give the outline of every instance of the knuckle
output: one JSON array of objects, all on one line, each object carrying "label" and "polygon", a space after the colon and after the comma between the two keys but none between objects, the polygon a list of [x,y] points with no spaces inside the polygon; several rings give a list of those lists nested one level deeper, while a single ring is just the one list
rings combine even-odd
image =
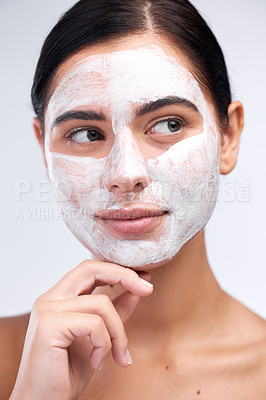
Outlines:
[{"label": "knuckle", "polygon": [[130,277],[134,279],[136,279],[137,276],[138,278],[138,274],[136,272],[129,268],[126,268],[127,272],[127,273],[129,276]]},{"label": "knuckle", "polygon": [[112,347],[112,343],[110,337],[108,337],[106,341],[106,348],[108,352],[110,351]]},{"label": "knuckle", "polygon": [[102,294],[100,296],[99,294],[99,299],[102,307],[105,308],[109,308],[111,305],[111,301],[108,295]]},{"label": "knuckle", "polygon": [[97,315],[93,315],[91,319],[92,320],[91,323],[94,327],[96,329],[102,329],[104,324],[101,316]]},{"label": "knuckle", "polygon": [[128,339],[126,335],[124,334],[123,334],[118,337],[112,338],[113,343],[115,347],[117,347],[121,349],[125,352],[128,347]]},{"label": "knuckle", "polygon": [[39,297],[34,303],[32,309],[32,314],[36,316],[41,316],[43,314],[45,307],[43,303],[40,299]]},{"label": "knuckle", "polygon": [[85,270],[89,272],[91,272],[92,260],[86,259],[84,260],[73,269],[72,272],[74,271],[76,273],[80,273]]},{"label": "knuckle", "polygon": [[128,339],[126,333],[125,335],[125,331],[124,334],[123,334],[121,339],[122,347],[125,349],[127,349],[128,345]]},{"label": "knuckle", "polygon": [[42,303],[42,295],[40,296],[34,301],[33,306],[34,307],[35,307]]},{"label": "knuckle", "polygon": [[87,268],[92,266],[93,265],[93,261],[89,259],[86,259],[82,261],[78,266],[78,267],[82,268],[87,267]]},{"label": "knuckle", "polygon": [[47,331],[48,326],[50,329],[53,325],[54,321],[54,313],[53,313],[49,311],[43,311],[41,315],[38,315],[37,320],[37,325],[40,331]]},{"label": "knuckle", "polygon": [[86,272],[86,274],[95,275],[95,274],[97,271],[97,264],[94,260],[86,259],[87,260],[83,260],[76,268],[79,270],[87,271]]}]

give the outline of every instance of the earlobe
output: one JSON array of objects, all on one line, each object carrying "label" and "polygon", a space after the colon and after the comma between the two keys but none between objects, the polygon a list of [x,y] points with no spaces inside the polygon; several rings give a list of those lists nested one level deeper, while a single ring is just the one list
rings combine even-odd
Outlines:
[{"label": "earlobe", "polygon": [[236,165],[239,148],[240,141],[240,137],[244,126],[244,112],[242,103],[238,101],[234,101],[229,105],[228,110],[228,114],[229,120],[228,127],[224,129],[223,136],[223,141],[221,153],[220,168],[220,173],[225,175],[231,172]]},{"label": "earlobe", "polygon": [[42,128],[42,125],[40,119],[36,117],[36,118],[33,119],[33,126],[35,134],[36,137],[38,141],[42,151],[46,168],[47,170],[47,165],[45,153],[44,144]]}]

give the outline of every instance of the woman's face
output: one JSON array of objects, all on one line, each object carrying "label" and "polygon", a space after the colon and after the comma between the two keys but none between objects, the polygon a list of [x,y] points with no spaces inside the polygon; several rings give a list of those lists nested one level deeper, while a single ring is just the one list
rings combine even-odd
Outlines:
[{"label": "woman's face", "polygon": [[50,180],[65,221],[75,236],[99,258],[137,269],[163,264],[177,254],[180,249],[204,227],[212,213],[216,201],[218,184],[220,149],[220,138],[211,104],[206,100],[200,86],[190,71],[184,56],[162,39],[146,36],[133,36],[122,41],[90,47],[67,60],[60,67],[52,83],[52,94],[48,102],[45,114],[45,152]]}]

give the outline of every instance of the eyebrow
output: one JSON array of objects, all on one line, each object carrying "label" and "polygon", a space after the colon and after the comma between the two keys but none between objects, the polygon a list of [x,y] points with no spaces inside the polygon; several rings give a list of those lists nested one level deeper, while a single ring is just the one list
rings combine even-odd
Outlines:
[{"label": "eyebrow", "polygon": [[[142,105],[137,109],[136,114],[137,117],[143,116],[147,114],[158,110],[164,107],[176,104],[182,105],[191,109],[200,115],[199,111],[195,104],[186,99],[175,96],[169,96],[153,101],[151,101]],[[72,110],[74,111],[69,111],[62,114],[57,117],[53,123],[52,128],[57,126],[64,122],[72,120],[87,120],[106,121],[106,118],[104,114],[100,112],[98,113],[94,111],[90,110],[84,111],[80,111]]]},{"label": "eyebrow", "polygon": [[73,110],[73,111],[66,112],[62,114],[56,118],[52,125],[52,129],[53,128],[64,122],[72,120],[89,120],[106,121],[105,117],[101,112],[99,113],[90,110],[88,111],[77,111]]},{"label": "eyebrow", "polygon": [[186,99],[175,96],[167,96],[169,97],[162,98],[155,101],[152,101],[141,106],[137,111],[136,115],[138,116],[142,116],[148,113],[153,112],[159,109],[170,105],[177,104],[183,105],[192,109],[199,114],[200,114],[198,109],[195,104]]}]

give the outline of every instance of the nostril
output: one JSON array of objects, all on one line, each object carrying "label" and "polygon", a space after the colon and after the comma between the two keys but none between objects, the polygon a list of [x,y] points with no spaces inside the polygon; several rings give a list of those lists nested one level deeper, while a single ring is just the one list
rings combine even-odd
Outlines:
[{"label": "nostril", "polygon": [[128,192],[140,192],[148,185],[150,181],[145,165],[141,163],[134,162],[135,167],[136,168],[132,169],[132,162],[128,165],[130,160],[123,161],[119,167],[119,169],[117,165],[112,165],[110,169],[107,172],[104,179],[104,183],[106,187],[109,191],[125,193]]},{"label": "nostril", "polygon": [[130,192],[134,191],[135,192],[139,192],[143,190],[145,186],[143,182],[139,180],[135,181],[130,179],[128,180],[122,181],[114,183],[110,186],[111,190],[117,192],[117,191],[126,192]]}]

